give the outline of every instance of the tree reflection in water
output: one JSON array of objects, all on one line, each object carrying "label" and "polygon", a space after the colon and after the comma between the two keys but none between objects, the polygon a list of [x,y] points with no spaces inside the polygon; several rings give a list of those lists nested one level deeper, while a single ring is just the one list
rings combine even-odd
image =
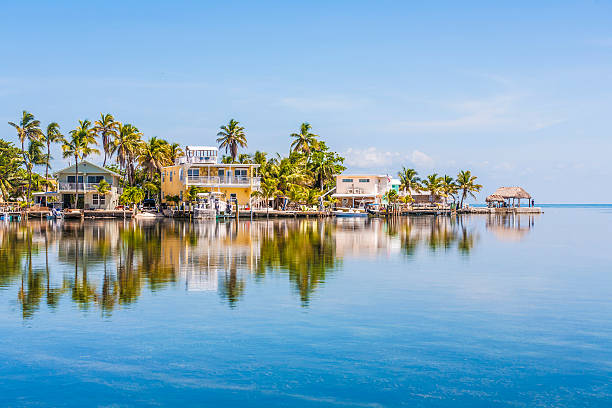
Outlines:
[{"label": "tree reflection in water", "polygon": [[236,307],[247,292],[249,279],[254,284],[265,284],[266,279],[287,277],[302,306],[307,307],[313,295],[342,264],[343,259],[373,257],[396,252],[410,258],[454,252],[464,256],[470,255],[477,241],[476,226],[479,222],[498,239],[520,239],[534,226],[533,218],[511,218],[504,216],[483,218],[422,216],[391,219],[326,220],[298,219],[229,222],[225,223],[176,221],[141,223],[130,221],[108,221],[7,223],[0,227],[0,291],[15,293],[24,319],[31,318],[45,301],[49,310],[54,310],[61,301],[68,299],[81,310],[96,309],[104,316],[110,316],[116,308],[136,302],[145,291],[159,291],[182,282],[187,290],[216,291],[228,307]]}]

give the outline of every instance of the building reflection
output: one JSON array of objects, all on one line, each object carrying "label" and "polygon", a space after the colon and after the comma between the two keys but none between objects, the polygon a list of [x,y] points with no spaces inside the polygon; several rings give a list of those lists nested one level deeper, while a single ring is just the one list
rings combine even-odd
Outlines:
[{"label": "building reflection", "polygon": [[[248,284],[262,284],[268,279],[286,279],[302,306],[308,306],[314,293],[341,267],[344,259],[402,255],[410,259],[420,256],[456,253],[462,256],[470,256],[478,240],[478,225],[483,226],[482,217],[443,217],[424,216],[390,219],[346,219],[330,220],[308,219],[285,219],[270,221],[193,222],[168,220],[161,222],[108,221],[7,223],[0,227],[0,289],[15,290],[24,320],[31,317],[45,304],[52,311],[65,298],[82,310],[96,309],[104,316],[110,316],[116,309],[136,302],[144,293],[183,287],[186,291],[215,293],[230,307],[236,307],[247,292]],[[522,239],[534,226],[534,216],[492,215],[483,224],[498,239]]]}]

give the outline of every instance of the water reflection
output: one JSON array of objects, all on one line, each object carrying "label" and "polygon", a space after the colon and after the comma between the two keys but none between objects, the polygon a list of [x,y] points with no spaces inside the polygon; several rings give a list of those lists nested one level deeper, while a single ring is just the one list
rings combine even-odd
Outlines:
[{"label": "water reflection", "polygon": [[500,239],[520,239],[534,227],[534,217],[521,218],[509,216],[421,217],[391,219],[285,220],[223,223],[207,222],[194,223],[173,221],[142,223],[131,221],[37,222],[3,224],[0,228],[0,288],[6,293],[14,293],[24,319],[31,318],[45,302],[51,312],[65,298],[81,310],[96,309],[104,316],[110,316],[116,308],[133,304],[147,291],[153,292],[183,285],[187,291],[216,292],[229,307],[236,307],[247,292],[249,284],[265,284],[266,279],[286,279],[302,305],[308,307],[314,293],[341,267],[344,259],[402,254],[408,258],[449,254],[470,255],[479,239],[479,227]]}]

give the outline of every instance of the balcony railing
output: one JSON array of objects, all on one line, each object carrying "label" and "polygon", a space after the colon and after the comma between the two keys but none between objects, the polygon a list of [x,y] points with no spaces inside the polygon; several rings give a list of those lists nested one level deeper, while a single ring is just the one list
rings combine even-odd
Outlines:
[{"label": "balcony railing", "polygon": [[225,185],[251,185],[258,186],[260,183],[260,177],[234,176],[188,176],[187,180],[189,184],[197,184],[210,186]]},{"label": "balcony railing", "polygon": [[175,160],[175,165],[185,164],[189,163],[190,164],[217,164],[217,156],[181,156]]},{"label": "balcony railing", "polygon": [[[96,191],[100,183],[75,183],[60,182],[58,186],[58,192],[72,192],[76,191],[78,184],[78,188],[79,192],[85,192]],[[121,195],[122,189],[114,186],[110,186],[110,192],[116,192]]]}]

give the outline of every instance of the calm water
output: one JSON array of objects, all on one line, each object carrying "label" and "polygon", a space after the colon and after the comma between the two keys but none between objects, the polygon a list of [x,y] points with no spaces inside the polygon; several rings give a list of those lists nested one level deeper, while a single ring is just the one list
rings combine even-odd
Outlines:
[{"label": "calm water", "polygon": [[48,222],[0,224],[0,406],[114,406],[280,406],[433,407],[462,406],[565,407],[612,406],[612,206],[590,207],[551,207],[539,216],[505,217],[473,216],[456,219],[421,217],[389,222],[382,220],[290,220],[226,223]]}]

